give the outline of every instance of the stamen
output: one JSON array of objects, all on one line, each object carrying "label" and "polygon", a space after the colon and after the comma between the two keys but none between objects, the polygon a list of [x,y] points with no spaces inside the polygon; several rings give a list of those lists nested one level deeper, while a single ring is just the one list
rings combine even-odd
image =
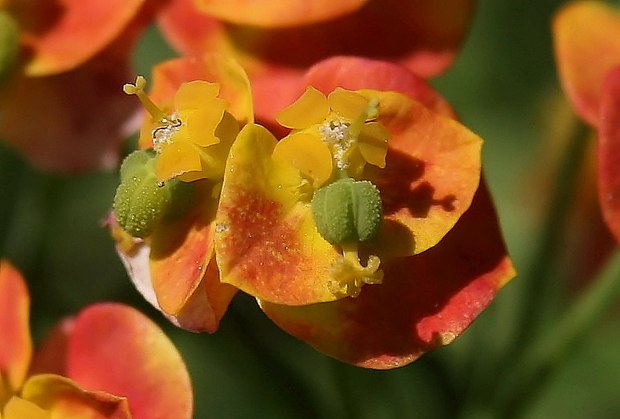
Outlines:
[{"label": "stamen", "polygon": [[156,152],[160,152],[161,144],[171,143],[171,138],[177,133],[179,129],[182,125],[182,121],[174,115],[170,118],[166,117],[159,122],[165,125],[155,128],[152,133],[153,146]]},{"label": "stamen", "polygon": [[329,291],[336,296],[344,296],[357,297],[360,293],[363,286],[367,284],[381,284],[383,279],[383,271],[379,269],[380,263],[380,258],[374,255],[369,256],[366,266],[362,266],[359,259],[357,242],[352,244],[341,245],[343,252],[343,257],[331,268],[331,274],[334,279],[327,284]]},{"label": "stamen", "polygon": [[351,147],[356,141],[358,137],[351,135],[350,128],[351,124],[337,119],[333,119],[324,122],[323,124],[319,126],[319,132],[326,143],[331,146],[335,162],[337,167],[342,170],[346,170],[349,165],[347,159],[347,154]]},{"label": "stamen", "polygon": [[123,87],[123,91],[129,95],[136,95],[144,107],[154,120],[164,123],[168,122],[168,115],[157,106],[147,95],[144,90],[146,86],[146,79],[142,76],[137,76],[135,84],[126,83]]}]

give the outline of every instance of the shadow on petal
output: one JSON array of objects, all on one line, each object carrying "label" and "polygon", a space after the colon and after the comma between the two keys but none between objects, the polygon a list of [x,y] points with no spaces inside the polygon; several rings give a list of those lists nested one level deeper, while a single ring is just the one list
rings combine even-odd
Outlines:
[{"label": "shadow on petal", "polygon": [[385,369],[401,366],[413,361],[426,352],[453,341],[493,299],[496,293],[515,273],[502,240],[494,209],[485,186],[481,185],[472,205],[457,224],[438,245],[421,254],[386,262],[384,284],[364,286],[360,297],[301,307],[284,306],[262,302],[261,307],[272,320],[287,332],[305,341],[320,351],[343,361],[368,368]]}]

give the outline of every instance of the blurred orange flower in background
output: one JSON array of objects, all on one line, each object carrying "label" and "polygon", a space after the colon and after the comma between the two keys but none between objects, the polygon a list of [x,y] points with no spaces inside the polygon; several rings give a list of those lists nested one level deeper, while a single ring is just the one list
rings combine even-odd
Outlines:
[{"label": "blurred orange flower in background", "polygon": [[613,6],[599,1],[576,1],[568,4],[558,11],[554,19],[553,26],[556,59],[562,87],[575,111],[582,119],[597,130],[598,138],[597,147],[599,199],[604,219],[617,241],[620,242],[620,10]]},{"label": "blurred orange flower in background", "polygon": [[[305,71],[319,61],[338,55],[359,56],[396,62],[405,66],[417,75],[426,78],[439,74],[451,65],[467,33],[474,14],[476,0],[459,0],[448,3],[425,0],[380,0],[327,2],[323,0],[285,2],[281,1],[235,1],[173,0],[163,7],[158,16],[159,26],[168,42],[183,55],[201,55],[205,52],[219,52],[227,54],[238,60],[248,73],[256,100],[264,105],[255,109],[258,122],[272,119],[276,111],[291,103],[299,94],[290,95],[291,86],[300,88]],[[239,14],[239,5],[244,12]]]},{"label": "blurred orange flower in background", "polygon": [[66,1],[49,0],[43,2],[6,0],[0,3],[0,38],[3,42],[0,62],[0,138],[22,153],[32,164],[42,169],[72,173],[92,169],[113,167],[118,161],[118,154],[121,143],[133,129],[132,122],[139,107],[117,89],[131,76],[130,63],[133,44],[151,16],[150,8],[144,0],[116,0],[103,2],[90,0]]},{"label": "blurred orange flower in background", "polygon": [[26,286],[19,272],[8,261],[0,261],[0,381],[0,417],[10,419],[60,417],[159,418],[165,417],[191,418],[193,399],[190,379],[182,359],[174,346],[155,324],[134,309],[120,304],[108,303],[95,304],[83,310],[77,316],[63,320],[44,341],[34,354],[29,329],[29,312],[30,300]]}]

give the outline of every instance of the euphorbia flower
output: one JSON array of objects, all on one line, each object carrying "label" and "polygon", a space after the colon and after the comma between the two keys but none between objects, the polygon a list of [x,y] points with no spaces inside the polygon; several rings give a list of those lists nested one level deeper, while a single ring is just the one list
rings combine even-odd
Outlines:
[{"label": "euphorbia flower", "polygon": [[192,416],[192,389],[188,373],[180,356],[170,341],[154,323],[132,308],[120,304],[106,303],[93,305],[85,309],[75,317],[66,319],[56,328],[33,355],[31,338],[28,328],[30,302],[26,286],[18,271],[5,261],[0,261],[0,374],[0,418],[10,419],[61,417],[134,418],[159,418],[163,417],[188,418]]},{"label": "euphorbia flower", "polygon": [[620,202],[617,198],[620,194],[620,108],[618,99],[620,92],[620,10],[613,6],[599,1],[579,1],[568,4],[556,14],[553,24],[553,31],[558,69],[563,88],[577,114],[589,124],[596,128],[598,133],[598,175],[599,197],[604,218],[615,237],[620,243]]},{"label": "euphorbia flower", "polygon": [[[323,1],[303,1],[305,7],[288,6],[291,2],[278,1],[246,2],[242,9],[235,8],[239,1],[174,0],[168,3],[159,13],[159,24],[168,41],[182,54],[196,55],[209,51],[218,51],[233,55],[246,69],[251,79],[255,96],[269,98],[279,105],[289,103],[290,98],[272,94],[291,84],[298,84],[305,71],[317,62],[335,55],[352,55],[392,61],[406,66],[419,76],[430,77],[438,74],[451,65],[470,25],[475,7],[475,0],[460,0],[448,2],[439,2],[432,0],[369,0],[365,2],[334,1],[325,6]],[[308,13],[309,5],[323,5],[322,11],[337,14],[348,8],[348,12],[334,18],[318,21],[315,14]],[[256,115],[259,122],[274,115],[259,107]],[[261,8],[261,13],[247,12],[247,7]],[[313,24],[301,24],[306,17],[317,22]],[[287,12],[279,12],[283,4],[287,5]],[[294,21],[297,15],[301,21]]]},{"label": "euphorbia flower", "polygon": [[[52,1],[32,2],[9,0],[0,2],[0,41],[11,45],[0,45],[0,137],[21,152],[35,165],[44,169],[71,172],[103,167],[112,167],[116,162],[120,143],[131,130],[130,123],[137,109],[134,103],[116,88],[129,74],[131,48],[137,36],[151,15],[144,0],[112,1],[101,2],[89,0],[56,2]],[[5,57],[5,51],[16,50],[12,59]]]},{"label": "euphorbia flower", "polygon": [[[479,187],[481,139],[453,119],[430,110],[403,92],[382,90],[380,85],[408,86],[411,73],[388,64],[387,69],[393,77],[378,81],[375,74],[387,64],[370,60],[358,60],[357,73],[348,79],[333,77],[339,61],[328,60],[311,69],[306,80],[309,86],[320,87],[322,93],[310,87],[299,101],[282,111],[278,118],[294,132],[279,141],[263,127],[249,123],[242,129],[230,151],[216,221],[215,248],[221,279],[256,297],[262,309],[284,330],[310,343],[320,351],[347,362],[371,368],[391,368],[409,363],[430,349],[453,341],[492,299],[496,291],[515,275],[503,244],[494,212],[484,184]],[[335,88],[345,82],[350,91]],[[366,141],[363,129],[374,134]],[[351,69],[349,58],[339,60]],[[360,151],[370,143],[370,153]]]},{"label": "euphorbia flower", "polygon": [[111,220],[112,233],[118,241],[118,251],[128,268],[132,280],[144,297],[177,324],[187,329],[214,332],[237,289],[219,281],[213,250],[214,219],[227,155],[241,125],[253,119],[252,106],[247,76],[235,61],[220,56],[208,55],[201,58],[184,58],[161,64],[154,69],[154,88],[149,98],[144,91],[144,80],[139,78],[135,85],[126,85],[126,91],[139,97],[150,114],[142,128],[140,144],[145,150],[136,152],[128,157],[121,168],[121,184],[118,188]]},{"label": "euphorbia flower", "polygon": [[[402,67],[390,63],[349,57],[328,59],[309,70],[304,79],[309,87],[301,99],[280,112],[278,119],[293,131],[279,141],[266,129],[247,120],[230,148],[222,186],[215,189],[220,200],[199,200],[177,221],[157,221],[153,233],[142,239],[130,238],[117,227],[120,253],[135,284],[147,298],[177,324],[188,329],[214,331],[236,288],[255,296],[266,313],[285,330],[315,346],[319,350],[347,362],[371,368],[391,368],[411,362],[425,352],[450,341],[461,333],[514,274],[487,190],[480,182],[480,138],[453,119],[453,111],[424,81]],[[191,79],[182,59],[165,74],[180,83]],[[291,92],[283,88],[279,93],[290,98]],[[214,245],[217,265],[210,260]],[[169,250],[159,252],[157,245]]]},{"label": "euphorbia flower", "polygon": [[[362,94],[337,88],[328,96],[310,86],[299,100],[279,114],[278,120],[284,127],[296,129],[294,133],[279,141],[274,152],[274,157],[288,160],[303,173],[313,179],[313,187],[317,188],[330,178],[336,169],[345,169],[357,175],[362,171],[367,162],[384,168],[389,134],[381,124],[374,121],[377,104]],[[355,136],[355,142],[350,141]]]}]

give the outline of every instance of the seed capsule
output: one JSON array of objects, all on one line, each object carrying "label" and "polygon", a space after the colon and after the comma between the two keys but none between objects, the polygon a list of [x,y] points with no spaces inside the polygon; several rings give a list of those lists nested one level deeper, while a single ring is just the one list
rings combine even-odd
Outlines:
[{"label": "seed capsule", "polygon": [[357,181],[347,178],[337,181],[321,188],[316,191],[311,202],[311,206],[317,228],[323,238],[333,244],[337,244],[366,241],[372,239],[378,231],[383,215],[382,203],[380,193],[377,187],[369,181]]},{"label": "seed capsule", "polygon": [[116,191],[113,207],[119,225],[132,236],[142,238],[149,236],[161,221],[170,221],[183,215],[190,207],[194,188],[191,184],[172,179],[162,184],[158,182],[155,173],[156,154],[151,150],[135,151],[126,158],[121,166],[121,182]]}]

